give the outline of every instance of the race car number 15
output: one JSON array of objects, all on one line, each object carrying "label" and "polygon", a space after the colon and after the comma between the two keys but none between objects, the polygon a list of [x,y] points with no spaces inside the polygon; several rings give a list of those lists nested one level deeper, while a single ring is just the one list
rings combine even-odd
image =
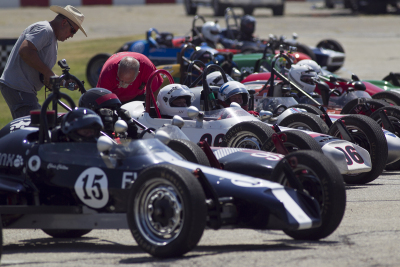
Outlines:
[{"label": "race car number 15", "polygon": [[92,167],[82,172],[78,178],[75,183],[75,191],[80,200],[85,204],[90,207],[95,208],[100,208],[104,207],[107,203],[109,199],[108,186],[108,180],[106,174],[100,168]]}]

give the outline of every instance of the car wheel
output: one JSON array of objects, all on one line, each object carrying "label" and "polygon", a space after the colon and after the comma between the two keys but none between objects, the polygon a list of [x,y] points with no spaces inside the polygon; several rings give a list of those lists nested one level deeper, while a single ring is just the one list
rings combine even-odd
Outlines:
[{"label": "car wheel", "polygon": [[332,1],[334,0],[325,0],[325,7],[331,9],[333,9],[335,6],[334,2]]},{"label": "car wheel", "polygon": [[196,163],[207,166],[210,166],[209,160],[203,150],[196,144],[188,140],[180,139],[174,139],[169,142],[167,146],[184,159],[190,162]]},{"label": "car wheel", "polygon": [[272,10],[273,16],[283,16],[284,14],[284,4],[280,4],[282,5],[277,5],[273,7],[272,6]]},{"label": "car wheel", "polygon": [[383,80],[388,82],[395,86],[400,86],[400,73],[395,73],[391,72],[391,73],[383,78]]},{"label": "car wheel", "polygon": [[[349,133],[355,141],[355,144],[365,149],[369,152],[371,158],[372,168],[370,172],[362,173],[351,175],[345,175],[343,176],[346,183],[351,184],[366,184],[376,179],[381,174],[385,167],[388,155],[388,145],[384,134],[380,126],[371,118],[364,115],[349,115],[341,118]],[[338,127],[338,120],[330,127],[328,134],[335,137],[341,138],[341,134]]]},{"label": "car wheel", "polygon": [[236,124],[229,129],[223,138],[220,146],[223,147],[249,148],[250,149],[261,150],[263,143],[275,132],[272,128],[266,124],[260,121],[247,121]]},{"label": "car wheel", "polygon": [[254,9],[254,7],[244,7],[242,8],[245,15],[253,15]]},{"label": "car wheel", "polygon": [[[389,120],[391,121],[395,131],[394,134],[396,134],[396,136],[400,137],[400,107],[398,106],[391,106],[387,107],[383,107],[375,111],[370,117],[374,120],[382,127],[383,127],[381,118],[379,114],[381,110],[384,110]],[[397,160],[397,161],[390,163],[386,165],[385,170],[399,170],[400,168],[400,160]]]},{"label": "car wheel", "polygon": [[207,209],[205,199],[205,195],[199,181],[188,170],[172,165],[163,164],[151,166],[140,173],[136,181],[132,185],[129,197],[127,217],[130,230],[139,247],[153,256],[161,258],[174,257],[181,256],[195,247],[199,241],[203,233],[206,223]]},{"label": "car wheel", "polygon": [[316,47],[320,48],[329,49],[338,52],[345,53],[343,46],[337,41],[332,39],[326,39],[319,42]]},{"label": "car wheel", "polygon": [[95,56],[90,60],[87,66],[86,72],[86,76],[89,83],[91,87],[96,87],[99,77],[102,68],[104,64],[108,59],[111,55],[107,53],[103,53]]},{"label": "car wheel", "polygon": [[[308,134],[304,132],[296,130],[289,130],[281,132],[286,135],[286,140],[284,143],[285,148],[289,151],[289,153],[298,151],[299,150],[312,150],[320,153],[324,153],[323,152],[320,145]],[[270,137],[264,144],[262,148],[263,151],[277,152],[275,145]]]},{"label": "car wheel", "polygon": [[374,99],[382,100],[393,106],[400,106],[400,94],[395,92],[387,91],[383,91],[372,95],[373,100]]},{"label": "car wheel", "polygon": [[279,126],[283,126],[296,129],[302,130],[306,130],[320,133],[327,134],[329,130],[329,128],[325,122],[317,115],[303,112],[299,113],[295,113],[291,114],[283,119],[279,124]]},{"label": "car wheel", "polygon": [[298,52],[300,52],[305,54],[310,57],[311,60],[316,61],[317,59],[315,54],[310,47],[307,46],[299,43],[297,45],[296,43],[297,51]]},{"label": "car wheel", "polygon": [[344,105],[340,113],[341,114],[353,114],[370,115],[375,111],[380,108],[386,106],[390,106],[390,104],[382,100],[372,99],[365,99],[365,104],[359,104],[359,100],[358,98],[350,101]]},{"label": "car wheel", "polygon": [[77,238],[82,237],[82,236],[87,234],[93,230],[89,229],[80,229],[76,230],[64,229],[42,229],[43,232],[55,238]]},{"label": "car wheel", "polygon": [[187,15],[196,15],[197,11],[197,6],[193,4],[194,3],[190,0],[184,0],[185,10]]},{"label": "car wheel", "polygon": [[212,1],[212,5],[214,12],[214,16],[224,16],[225,9],[225,5],[222,4],[218,1],[220,0],[214,0]]},{"label": "car wheel", "polygon": [[[304,230],[284,230],[286,234],[295,239],[310,240],[317,240],[328,236],[335,231],[341,222],[344,215],[346,204],[346,193],[343,178],[338,169],[329,158],[314,151],[298,151],[285,156],[285,159],[289,162],[295,162],[295,166],[292,167],[296,178],[299,180],[304,189],[305,193],[315,199],[319,203],[322,222],[320,227]],[[283,161],[281,160],[274,169],[271,176],[273,181],[277,182],[285,186],[291,187],[283,168]]]}]

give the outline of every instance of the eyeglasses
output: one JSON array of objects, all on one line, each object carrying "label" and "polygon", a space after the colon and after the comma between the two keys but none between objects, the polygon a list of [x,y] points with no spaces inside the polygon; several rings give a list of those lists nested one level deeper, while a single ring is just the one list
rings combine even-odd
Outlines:
[{"label": "eyeglasses", "polygon": [[70,26],[71,28],[71,34],[74,34],[72,35],[76,34],[77,30],[75,30],[75,29],[71,23],[70,23],[68,19],[66,19],[66,20]]}]

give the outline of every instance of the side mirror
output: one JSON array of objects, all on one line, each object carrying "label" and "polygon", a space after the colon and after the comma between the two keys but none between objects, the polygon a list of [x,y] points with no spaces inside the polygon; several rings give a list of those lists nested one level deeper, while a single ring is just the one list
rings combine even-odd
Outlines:
[{"label": "side mirror", "polygon": [[190,106],[187,110],[187,114],[189,118],[194,119],[196,119],[198,117],[199,113],[199,112],[198,108],[194,106]]},{"label": "side mirror", "polygon": [[176,115],[172,118],[172,122],[171,124],[176,126],[180,128],[182,128],[184,126],[184,122],[183,118],[177,115]]},{"label": "side mirror", "polygon": [[109,151],[112,147],[113,146],[113,142],[110,137],[102,136],[100,136],[97,142],[97,148],[99,152],[105,152]]},{"label": "side mirror", "polygon": [[115,124],[114,125],[114,129],[115,133],[122,133],[127,131],[128,130],[128,126],[126,122],[122,120],[117,120]]}]

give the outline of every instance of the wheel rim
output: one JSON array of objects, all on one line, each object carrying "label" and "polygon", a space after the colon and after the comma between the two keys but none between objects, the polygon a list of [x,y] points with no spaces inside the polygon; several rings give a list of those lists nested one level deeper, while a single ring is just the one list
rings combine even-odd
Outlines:
[{"label": "wheel rim", "polygon": [[259,139],[253,136],[249,133],[247,134],[245,133],[240,136],[236,138],[233,141],[231,147],[240,148],[245,148],[250,149],[261,150],[261,143]]},{"label": "wheel rim", "polygon": [[[346,128],[354,140],[356,145],[358,145],[368,151],[370,151],[370,145],[367,137],[365,133],[359,128],[355,126],[347,126]],[[339,130],[336,130],[333,136],[340,138],[341,136]]]},{"label": "wheel rim", "polygon": [[136,223],[144,238],[145,238],[151,243],[158,245],[166,245],[176,239],[179,235],[182,229],[184,223],[183,214],[184,207],[181,196],[173,184],[161,178],[155,178],[157,179],[152,179],[144,184],[135,199],[134,212]]},{"label": "wheel rim", "polygon": [[[321,212],[323,210],[324,202],[324,193],[321,182],[316,173],[311,169],[307,166],[299,164],[293,170],[295,175],[302,185],[304,190],[319,203]],[[276,181],[285,186],[291,187],[286,177],[282,173],[282,176]]]}]

